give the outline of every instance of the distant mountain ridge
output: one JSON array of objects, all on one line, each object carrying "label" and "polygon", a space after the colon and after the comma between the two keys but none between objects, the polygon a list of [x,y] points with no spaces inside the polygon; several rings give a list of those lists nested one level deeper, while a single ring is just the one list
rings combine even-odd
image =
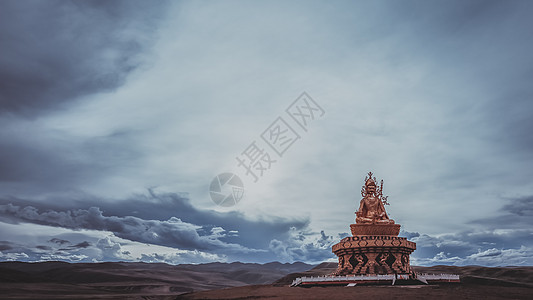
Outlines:
[{"label": "distant mountain ridge", "polygon": [[122,262],[87,263],[71,263],[54,261],[33,263],[21,262],[0,262],[0,293],[3,299],[7,299],[11,297],[24,297],[33,298],[37,295],[42,299],[46,299],[45,295],[71,295],[76,298],[91,297],[97,297],[101,295],[114,296],[121,298],[137,295],[146,295],[155,296],[176,295],[189,292],[257,284],[269,284],[290,273],[300,272],[312,269],[313,265],[297,262],[292,264],[275,262],[264,264],[235,262],[231,263],[219,263],[171,265],[160,263]]}]

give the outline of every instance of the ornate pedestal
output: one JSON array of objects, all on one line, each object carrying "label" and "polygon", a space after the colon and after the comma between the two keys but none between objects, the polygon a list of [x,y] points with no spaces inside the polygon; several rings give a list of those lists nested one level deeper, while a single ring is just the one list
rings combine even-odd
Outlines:
[{"label": "ornate pedestal", "polygon": [[[412,272],[409,261],[409,256],[416,248],[416,244],[407,240],[406,238],[396,236],[397,235],[356,235],[349,237],[343,239],[332,247],[332,252],[339,257],[339,261],[338,268],[333,275],[353,275],[376,274],[404,274]],[[371,225],[375,228],[365,226],[365,230],[372,231],[384,231],[392,229],[387,225]],[[399,231],[400,225],[395,224],[395,228]],[[357,224],[351,224],[353,230]]]}]

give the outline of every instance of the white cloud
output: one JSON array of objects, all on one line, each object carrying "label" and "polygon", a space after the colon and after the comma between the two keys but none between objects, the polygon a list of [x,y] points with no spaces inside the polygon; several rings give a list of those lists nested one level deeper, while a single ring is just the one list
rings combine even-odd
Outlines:
[{"label": "white cloud", "polygon": [[276,254],[280,261],[285,262],[305,261],[311,263],[319,263],[325,260],[329,260],[335,256],[331,252],[331,246],[336,242],[332,236],[327,236],[322,230],[320,233],[305,231],[300,231],[293,229],[285,240],[274,239],[270,241],[269,249]]},{"label": "white cloud", "polygon": [[482,250],[464,257],[453,256],[449,253],[439,252],[434,257],[426,258],[412,257],[412,265],[420,265],[429,266],[442,264],[462,266],[467,265],[478,265],[495,267],[496,266],[507,266],[530,265],[533,263],[532,254],[533,256],[533,248],[528,248],[522,245],[520,248],[514,249],[502,249],[492,248],[482,251]]},{"label": "white cloud", "polygon": [[12,253],[14,252],[8,253],[2,253],[2,251],[0,251],[0,258],[2,258],[2,260],[11,261],[24,261],[30,257],[25,253]]},{"label": "white cloud", "polygon": [[195,250],[191,251],[177,251],[173,253],[156,253],[142,254],[138,260],[143,262],[158,263],[164,263],[176,265],[176,264],[193,263],[223,262],[227,262],[227,257],[223,255],[220,255],[202,252]]},{"label": "white cloud", "polygon": [[42,212],[31,206],[20,207],[12,204],[0,205],[0,214],[7,218],[11,218],[16,221],[32,222],[72,229],[87,229],[113,232],[116,236],[134,241],[181,248],[191,248],[203,250],[211,250],[215,249],[222,251],[247,253],[260,251],[256,249],[251,249],[238,244],[224,242],[219,238],[226,237],[225,230],[220,227],[213,227],[211,235],[200,235],[199,230],[202,226],[184,222],[178,218],[174,217],[164,221],[156,220],[146,220],[131,216],[122,217],[112,216],[104,216],[101,210],[96,207],[92,207],[87,210],[82,209],[62,211],[49,210]]},{"label": "white cloud", "polygon": [[183,250],[175,248],[137,242],[120,238],[109,232],[85,230],[75,231],[68,229],[31,224],[20,224],[16,225],[0,222],[0,233],[15,228],[15,232],[11,232],[12,236],[4,235],[13,242],[2,242],[3,249],[0,253],[0,260],[15,260],[36,262],[40,261],[57,260],[71,262],[133,261],[158,262],[163,262],[171,264],[196,263],[201,263],[219,261],[227,261],[227,256],[220,254],[212,253],[196,250]]},{"label": "white cloud", "polygon": [[533,257],[533,248],[529,248],[522,245],[519,249],[499,249],[493,248],[482,251],[480,250],[476,253],[470,255],[466,257],[467,264],[473,264],[489,266],[501,266],[524,265],[531,265],[533,262],[532,255]]}]

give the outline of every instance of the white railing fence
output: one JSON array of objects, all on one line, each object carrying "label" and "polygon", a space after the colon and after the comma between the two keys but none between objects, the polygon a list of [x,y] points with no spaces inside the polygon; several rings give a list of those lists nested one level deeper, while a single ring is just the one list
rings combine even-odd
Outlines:
[{"label": "white railing fence", "polygon": [[[292,282],[291,286],[295,286],[299,285],[303,283],[322,282],[337,282],[350,281],[348,282],[357,281],[374,281],[397,280],[405,280],[410,279],[409,274],[398,274],[396,275],[357,275],[335,276],[328,275],[324,276],[308,277],[303,277],[297,278]],[[427,274],[417,274],[418,279],[431,280],[459,280],[459,275],[453,274]]]}]

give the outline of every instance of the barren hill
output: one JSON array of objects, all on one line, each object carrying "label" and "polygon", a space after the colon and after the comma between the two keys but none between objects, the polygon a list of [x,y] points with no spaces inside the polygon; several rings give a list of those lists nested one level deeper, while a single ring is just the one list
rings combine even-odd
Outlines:
[{"label": "barren hill", "polygon": [[252,284],[269,284],[289,273],[305,271],[314,266],[302,263],[284,264],[277,262],[264,264],[246,263],[213,263],[194,265],[186,264],[177,266],[160,263],[141,263],[121,262],[87,263],[45,262],[36,263],[14,262],[0,262],[0,293],[2,299],[17,298],[37,298],[42,299],[55,298],[113,298],[120,299],[147,296],[154,298],[173,298],[181,293],[247,285]]}]

